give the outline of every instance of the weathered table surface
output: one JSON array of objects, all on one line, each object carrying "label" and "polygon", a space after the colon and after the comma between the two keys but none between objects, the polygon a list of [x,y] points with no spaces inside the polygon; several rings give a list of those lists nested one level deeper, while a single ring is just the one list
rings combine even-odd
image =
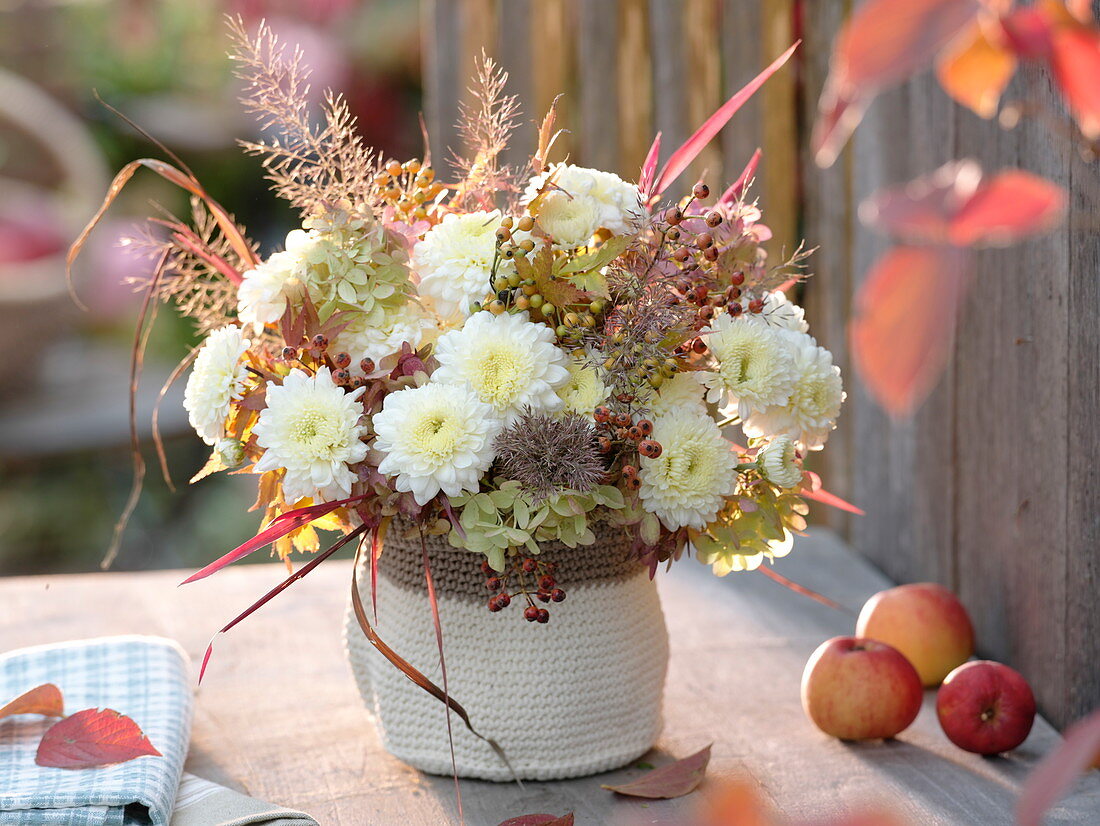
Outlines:
[{"label": "weathered table surface", "polygon": [[[807,655],[826,637],[851,632],[855,618],[796,595],[758,574],[716,578],[690,561],[659,580],[672,641],[665,733],[651,762],[682,756],[714,742],[709,785],[718,777],[742,772],[757,780],[767,798],[792,819],[837,814],[873,802],[886,803],[913,824],[1008,824],[1021,781],[1058,736],[1040,719],[1024,746],[1004,758],[985,759],[956,750],[937,727],[931,691],[916,723],[895,741],[849,745],[824,736],[807,721],[799,705],[799,681]],[[422,775],[384,753],[358,696],[339,641],[350,572],[349,562],[329,562],[217,642],[214,659],[198,694],[189,770],[271,801],[308,811],[323,824],[443,824],[456,822],[452,780]],[[281,565],[230,568],[205,581],[178,590],[180,571],[29,577],[0,581],[0,649],[113,633],[151,633],[179,639],[197,663],[213,630],[285,575]],[[602,791],[599,784],[637,775],[629,769],[594,778],[542,784],[462,783],[466,817],[471,826],[496,826],[502,819],[529,812],[576,813],[577,824],[672,823],[689,808],[691,799],[645,804]],[[854,608],[888,582],[825,532],[800,540],[777,570]],[[1100,773],[1092,772],[1051,815],[1050,823],[1100,823]]]}]

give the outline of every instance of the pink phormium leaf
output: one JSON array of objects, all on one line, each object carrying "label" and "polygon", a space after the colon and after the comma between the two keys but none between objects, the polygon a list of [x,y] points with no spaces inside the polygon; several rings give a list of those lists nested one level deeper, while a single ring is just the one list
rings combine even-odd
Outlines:
[{"label": "pink phormium leaf", "polygon": [[500,823],[499,826],[573,826],[574,822],[574,817],[573,813],[569,813],[560,817],[546,814],[534,814],[524,815],[506,820]]},{"label": "pink phormium leaf", "polygon": [[1043,759],[1028,777],[1021,792],[1017,807],[1017,823],[1021,826],[1041,826],[1045,814],[1069,789],[1078,776],[1091,766],[1096,766],[1100,753],[1100,708],[1067,729],[1062,743]]},{"label": "pink phormium leaf", "polygon": [[744,169],[736,180],[719,198],[718,203],[725,205],[732,204],[741,197],[755,173],[762,155],[761,149],[757,148]]},{"label": "pink phormium leaf", "polygon": [[35,714],[50,717],[64,717],[64,704],[62,694],[59,688],[50,682],[31,689],[0,708],[0,719],[11,716],[25,714]]},{"label": "pink phormium leaf", "polygon": [[848,328],[854,364],[875,398],[893,416],[903,415],[914,409],[930,392],[946,364],[951,350],[958,309],[969,281],[970,252],[962,248],[946,246],[899,246],[890,250],[876,262],[856,298],[856,316]]},{"label": "pink phormium leaf", "polygon": [[763,84],[766,80],[787,62],[802,41],[797,41],[743,88],[726,101],[716,112],[707,119],[685,143],[672,154],[662,169],[653,192],[653,197],[661,195],[675,179],[684,171],[730,119]]},{"label": "pink phormium leaf", "polygon": [[38,766],[68,769],[90,768],[124,762],[143,756],[162,756],[132,719],[112,709],[86,709],[56,723],[47,730],[38,748],[35,761]]},{"label": "pink phormium leaf", "polygon": [[658,163],[662,132],[657,132],[645,159],[640,173],[638,187],[643,200],[648,200],[656,179],[656,169]]},{"label": "pink phormium leaf", "polygon": [[602,785],[602,788],[627,796],[655,799],[669,799],[683,796],[694,790],[704,779],[712,748],[709,744],[701,751],[672,763],[652,770],[633,781],[622,785]]}]

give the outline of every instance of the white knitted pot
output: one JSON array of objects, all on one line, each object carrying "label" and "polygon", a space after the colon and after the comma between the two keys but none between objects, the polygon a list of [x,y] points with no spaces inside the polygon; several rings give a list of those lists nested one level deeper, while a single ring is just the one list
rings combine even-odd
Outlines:
[{"label": "white knitted pot", "polygon": [[[628,559],[628,543],[621,530],[601,524],[594,546],[572,550],[553,542],[542,547],[540,559],[558,562],[558,580],[569,596],[562,604],[550,604],[549,624],[529,623],[522,618],[523,605],[518,599],[500,613],[490,613],[477,556],[452,548],[443,537],[427,537],[442,626],[450,695],[466,709],[476,730],[500,744],[520,779],[547,780],[588,775],[621,767],[650,750],[660,733],[662,696],[668,657],[667,633],[656,589],[644,566]],[[349,605],[345,636],[350,662],[364,700],[373,709],[385,747],[394,755],[424,772],[449,775],[452,768],[443,703],[421,690],[368,643]],[[390,530],[378,568],[376,629],[382,640],[441,687],[442,682],[431,610],[424,585],[420,540],[401,539],[396,525]],[[487,744],[470,734],[456,714],[451,718],[458,775],[494,781],[512,780],[512,774]],[[369,560],[363,559],[356,573],[368,616],[371,612]]]}]

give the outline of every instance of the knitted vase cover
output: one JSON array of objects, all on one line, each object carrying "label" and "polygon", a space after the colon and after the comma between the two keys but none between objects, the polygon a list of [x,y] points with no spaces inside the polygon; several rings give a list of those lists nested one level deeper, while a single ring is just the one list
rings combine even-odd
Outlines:
[{"label": "knitted vase cover", "polygon": [[[668,656],[667,631],[656,589],[645,567],[628,557],[629,541],[622,529],[603,523],[593,526],[598,541],[592,546],[570,549],[559,543],[543,543],[538,559],[558,563],[557,579],[568,595],[563,603],[549,605],[549,624],[525,622],[520,599],[499,613],[490,613],[478,555],[451,547],[445,537],[426,536],[441,621],[450,695],[465,707],[476,730],[500,744],[520,779],[547,780],[583,776],[622,767],[650,750],[660,733],[662,699]],[[384,745],[396,757],[425,772],[448,775],[452,772],[444,705],[419,688],[369,644],[349,605],[344,637],[352,669],[365,702],[374,712]],[[403,527],[395,521],[387,535],[377,576],[377,632],[383,641],[441,687],[438,649],[424,578],[420,536],[402,537]],[[451,718],[458,775],[494,781],[510,781],[513,775],[488,745],[471,734],[455,714]],[[369,560],[364,556],[356,573],[366,610],[371,613]]]}]

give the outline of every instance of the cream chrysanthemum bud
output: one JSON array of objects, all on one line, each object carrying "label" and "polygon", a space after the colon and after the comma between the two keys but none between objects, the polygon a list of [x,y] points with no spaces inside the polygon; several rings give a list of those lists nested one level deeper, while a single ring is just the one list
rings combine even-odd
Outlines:
[{"label": "cream chrysanthemum bud", "polygon": [[461,385],[431,383],[418,387],[408,388],[387,395],[381,411],[372,418],[376,437],[374,447],[385,456],[379,466],[379,473],[396,478],[396,490],[412,493],[417,503],[423,506],[441,491],[449,497],[478,489],[481,475],[488,469],[494,458],[493,442],[501,429],[501,423],[490,406],[480,401],[470,388]]},{"label": "cream chrysanthemum bud", "polygon": [[361,438],[366,428],[359,423],[364,411],[358,398],[366,391],[364,386],[349,394],[334,383],[328,368],[323,366],[312,376],[300,369],[291,370],[280,385],[268,383],[265,407],[253,429],[257,445],[266,451],[253,468],[257,472],[286,469],[282,484],[284,499],[292,504],[305,496],[318,501],[328,501],[348,497],[358,476],[348,466],[362,462],[369,450]]},{"label": "cream chrysanthemum bud", "polygon": [[722,402],[728,396],[742,418],[771,406],[786,404],[797,378],[790,337],[798,334],[743,317],[734,318],[724,313],[711,326],[700,333],[717,362],[717,370],[701,371],[701,379],[708,389],[707,401]]},{"label": "cream chrysanthemum bud", "polygon": [[[492,289],[490,283],[496,247],[495,233],[500,226],[502,212],[495,210],[462,214],[448,213],[415,247],[413,253],[413,267],[419,278],[419,293],[433,302],[434,308],[442,319],[454,322],[469,317],[471,303],[483,300]],[[508,275],[514,271],[513,262],[503,259],[498,263],[497,275]]]},{"label": "cream chrysanthemum bud", "polygon": [[770,443],[759,452],[757,459],[762,475],[769,481],[781,488],[793,488],[801,483],[803,472],[796,455],[796,447],[792,439],[786,435],[781,435],[772,439]]},{"label": "cream chrysanthemum bud", "polygon": [[300,265],[299,259],[290,251],[272,253],[267,260],[260,263],[253,269],[245,272],[237,291],[238,313],[241,322],[258,333],[265,325],[277,322],[286,310],[289,290],[296,284]]},{"label": "cream chrysanthemum bud", "polygon": [[652,437],[664,448],[657,458],[641,457],[638,477],[641,483],[639,495],[645,509],[655,514],[669,530],[687,527],[702,529],[713,520],[727,497],[734,493],[737,477],[737,459],[715,422],[708,416],[681,413],[656,417]]},{"label": "cream chrysanthemum bud", "polygon": [[820,450],[834,428],[845,397],[839,368],[833,364],[831,352],[817,345],[813,337],[803,334],[789,334],[792,338],[796,380],[787,402],[754,412],[743,424],[744,432],[751,437],[789,435],[803,450]]},{"label": "cream chrysanthemum bud", "polygon": [[664,382],[648,402],[651,414],[655,416],[690,413],[694,415],[706,415],[707,411],[704,399],[705,388],[700,380],[698,372],[678,372],[670,379]]},{"label": "cream chrysanthemum bud", "polygon": [[183,403],[192,426],[206,444],[213,446],[223,437],[225,422],[230,412],[231,401],[240,399],[245,385],[246,372],[241,358],[251,342],[244,338],[241,328],[234,325],[227,325],[211,332],[197,353],[185,390]]},{"label": "cream chrysanthemum bud", "polygon": [[563,412],[571,412],[586,416],[591,416],[596,407],[605,401],[609,393],[608,387],[602,382],[596,369],[586,361],[581,359],[572,359],[566,364],[570,379],[557,391],[564,404]]},{"label": "cream chrysanthemum bud", "polygon": [[[525,192],[525,203],[530,205],[541,229],[560,245],[570,247],[585,245],[596,231],[602,228],[618,235],[635,231],[644,213],[638,187],[628,183],[612,173],[566,164],[556,164],[546,173],[532,178]],[[542,192],[548,180],[553,180],[553,185]]]},{"label": "cream chrysanthemum bud", "polygon": [[482,311],[468,319],[462,329],[445,332],[436,342],[434,355],[441,366],[432,374],[432,381],[441,384],[463,384],[469,386],[480,400],[490,405],[498,417],[509,423],[525,408],[530,408],[532,412],[555,412],[564,406],[556,391],[568,381],[567,356],[556,346],[554,333],[544,324],[530,322],[526,312],[497,315]]},{"label": "cream chrysanthemum bud", "polygon": [[760,313],[748,317],[760,319],[771,325],[801,333],[808,333],[809,326],[805,319],[805,312],[803,308],[795,304],[782,292],[778,290],[766,293],[763,299],[763,307]]}]

